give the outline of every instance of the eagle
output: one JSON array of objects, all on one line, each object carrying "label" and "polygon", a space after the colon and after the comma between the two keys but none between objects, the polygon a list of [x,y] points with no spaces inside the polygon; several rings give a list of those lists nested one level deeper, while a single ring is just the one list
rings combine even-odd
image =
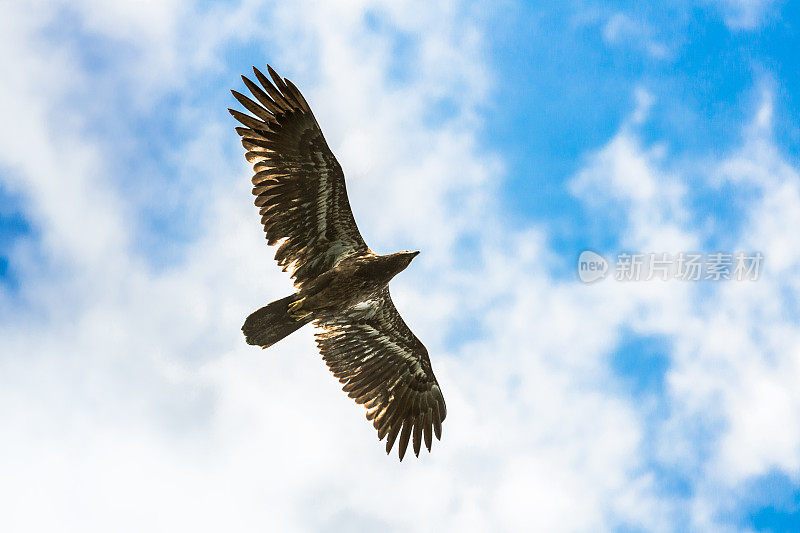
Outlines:
[{"label": "eagle", "polygon": [[397,440],[399,460],[403,461],[410,439],[417,457],[423,441],[430,452],[433,434],[440,440],[442,423],[446,416],[446,405],[425,347],[402,319],[392,301],[387,283],[407,267],[419,251],[404,251],[383,255],[375,254],[362,239],[349,204],[342,168],[331,151],[307,101],[292,82],[279,76],[268,64],[270,79],[253,66],[257,83],[242,75],[242,79],[254,100],[232,89],[232,94],[250,114],[228,109],[241,126],[235,128],[246,151],[245,157],[253,166],[252,189],[269,246],[279,244],[274,257],[284,271],[290,269],[296,293],[268,304],[247,317],[242,328],[247,343],[267,348],[310,322],[316,327],[316,342],[323,359],[350,398],[366,407],[366,416],[377,431],[379,440],[386,438],[387,455]]}]

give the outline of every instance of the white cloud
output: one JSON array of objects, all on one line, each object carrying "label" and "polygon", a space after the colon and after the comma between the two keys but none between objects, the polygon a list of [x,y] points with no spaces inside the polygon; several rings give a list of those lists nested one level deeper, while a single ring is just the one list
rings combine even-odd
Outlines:
[{"label": "white cloud", "polygon": [[794,386],[800,363],[800,332],[797,327],[795,306],[791,303],[797,288],[797,276],[800,269],[800,255],[796,252],[791,233],[800,221],[800,174],[781,155],[774,145],[770,126],[771,100],[766,97],[757,112],[754,124],[742,147],[730,158],[720,164],[720,172],[738,182],[749,175],[749,185],[756,188],[756,198],[742,214],[746,221],[739,245],[741,249],[758,250],[765,255],[764,276],[759,284],[730,287],[720,294],[720,306],[709,311],[710,337],[718,341],[717,347],[726,347],[730,350],[719,363],[726,378],[723,383],[715,383],[713,390],[720,391],[729,427],[722,440],[717,473],[733,482],[741,482],[749,476],[767,473],[771,467],[796,475],[799,467],[797,459],[800,448],[800,430],[796,423],[800,408],[800,399]]},{"label": "white cloud", "polygon": [[[399,308],[428,346],[450,407],[442,440],[431,453],[399,463],[385,456],[360,408],[345,398],[316,353],[308,330],[265,352],[244,345],[238,328],[249,311],[292,289],[272,262],[251,204],[247,172],[227,117],[177,97],[175,159],[187,162],[174,186],[187,189],[186,211],[199,229],[175,265],[156,267],[138,250],[135,218],[145,203],[166,200],[126,195],[122,182],[143,176],[113,174],[116,142],[91,135],[92,102],[85,98],[63,108],[65,97],[90,89],[99,78],[79,60],[80,42],[41,38],[43,22],[19,4],[6,4],[0,67],[17,75],[0,87],[6,126],[0,128],[0,161],[19,177],[8,184],[24,193],[27,213],[39,230],[13,255],[22,273],[19,301],[0,325],[0,494],[9,509],[0,516],[3,530],[155,530],[486,529],[597,530],[625,523],[649,530],[669,530],[680,502],[662,493],[647,463],[654,458],[678,469],[695,460],[710,479],[693,502],[697,525],[715,505],[713,490],[733,486],[774,466],[791,470],[799,431],[787,422],[800,405],[790,385],[797,371],[798,333],[774,298],[785,288],[781,277],[721,290],[701,310],[689,285],[602,283],[590,287],[551,278],[547,262],[555,260],[541,228],[507,228],[493,200],[503,163],[480,149],[478,107],[492,90],[480,30],[451,2],[415,4],[309,3],[290,7],[244,2],[230,10],[197,11],[187,2],[144,7],[72,4],[87,31],[138,50],[129,64],[102,69],[102,86],[120,89],[140,107],[111,115],[120,121],[220,75],[226,45],[246,43],[255,63],[268,59],[302,86],[347,174],[350,197],[362,231],[374,249],[422,248],[425,253],[392,286]],[[635,132],[653,101],[640,91],[637,111],[611,140],[590,157],[571,185],[576,196],[624,214],[622,242],[631,247],[665,251],[698,247],[703,237],[690,224],[686,180],[665,163],[666,149],[644,146]],[[777,170],[751,211],[742,246],[757,246],[785,272],[794,272],[800,259],[782,250],[796,221],[797,175],[757,131],[713,176],[748,176],[748,167]],[[667,388],[676,409],[650,452],[648,408],[624,393],[607,360],[625,329],[669,336],[674,343]],[[688,456],[698,452],[683,423],[710,412],[729,424],[707,460],[669,456],[673,443],[683,443]],[[447,341],[464,323],[479,331],[453,347]],[[439,121],[428,116],[445,96],[455,111]],[[407,46],[410,60],[397,75],[396,46]],[[751,437],[759,431],[780,431],[766,447]],[[458,250],[464,238],[477,243],[468,257]],[[1,309],[11,309],[10,296],[0,293]]]},{"label": "white cloud", "polygon": [[624,13],[617,12],[610,15],[605,21],[602,27],[602,35],[605,42],[611,45],[623,45],[630,46],[635,49],[640,49],[655,59],[669,59],[671,52],[669,47],[652,36],[652,31],[647,24],[634,20]]},{"label": "white cloud", "polygon": [[754,30],[766,23],[776,12],[779,8],[781,3],[779,0],[703,0],[716,6],[723,16],[727,26],[735,30]]},{"label": "white cloud", "polygon": [[[216,186],[212,203],[191,212],[207,229],[186,251],[181,264],[155,272],[137,252],[128,218],[140,207],[119,193],[117,178],[104,172],[114,141],[93,138],[68,125],[83,109],[66,110],[55,124],[39,118],[32,133],[4,131],[18,146],[2,155],[24,178],[17,184],[31,200],[27,211],[41,230],[40,245],[53,265],[22,276],[22,292],[33,311],[3,327],[3,403],[5,410],[4,496],[13,510],[2,518],[9,527],[23,529],[120,529],[120,515],[130,530],[175,528],[179,524],[213,531],[236,515],[238,528],[312,529],[382,523],[396,529],[503,524],[511,529],[538,520],[544,526],[587,526],[619,519],[647,520],[648,515],[614,500],[649,491],[647,483],[628,486],[629,475],[638,480],[636,448],[640,439],[635,413],[625,400],[603,392],[598,381],[585,393],[569,368],[596,367],[565,340],[537,334],[535,344],[522,348],[517,339],[530,333],[528,319],[450,353],[444,341],[448,329],[484,306],[496,290],[507,302],[488,318],[490,327],[507,304],[530,318],[546,318],[546,307],[561,310],[548,319],[554,331],[571,335],[574,308],[561,304],[534,260],[547,252],[534,232],[496,241],[503,230],[492,211],[490,176],[497,176],[498,162],[477,148],[475,106],[488,94],[479,34],[446,4],[419,9],[386,5],[372,8],[390,27],[380,32],[367,28],[363,5],[306,6],[307,23],[280,7],[266,18],[287,25],[269,40],[278,64],[297,50],[316,52],[293,68],[312,74],[303,86],[345,168],[361,170],[349,175],[352,203],[368,240],[378,249],[421,247],[426,251],[416,270],[394,284],[399,306],[430,347],[451,408],[443,441],[430,456],[400,464],[384,455],[360,409],[345,399],[315,354],[308,331],[263,354],[244,345],[237,330],[243,317],[271,296],[289,291],[289,282],[272,266],[251,207],[244,165],[218,159],[214,145],[234,144],[232,133],[199,116],[190,125],[201,126],[176,146],[189,162],[206,153],[209,169],[191,162],[198,183],[207,183],[208,176],[237,167],[242,176],[229,191]],[[133,18],[131,23],[161,16],[151,29],[115,32],[125,14],[108,11],[86,15],[88,26],[145,50],[130,67],[135,72],[179,64],[180,51],[193,47],[191,38],[224,42],[231,23],[223,17],[217,34],[185,32],[187,6],[175,6]],[[38,20],[32,18],[7,58],[9,67],[37,63],[56,45],[36,38]],[[164,77],[150,76],[125,89],[144,106],[186,81],[180,68]],[[38,94],[23,87],[7,98],[22,115],[37,109],[45,117],[69,88],[50,85],[52,93]],[[398,82],[390,78],[392,36],[397,31],[413,35],[415,65]],[[470,235],[486,250],[481,263],[458,268],[456,245]],[[504,272],[510,266],[546,304],[532,307],[513,293]],[[452,95],[455,115],[430,123],[424,115],[444,95]],[[536,518],[522,506],[534,494],[550,497],[554,507]],[[77,87],[93,81],[75,59],[64,67]],[[104,82],[113,88],[133,81],[113,68]],[[49,72],[47,68],[21,76],[34,86]],[[570,500],[591,510],[581,518],[568,511]],[[525,259],[507,255],[508,245],[530,249]],[[529,480],[519,474],[532,467],[545,477]],[[545,351],[566,349],[573,355],[548,358]],[[46,514],[32,512],[44,500],[51,506]],[[501,495],[512,493],[524,499],[516,504]],[[502,263],[485,247],[498,247]],[[496,285],[475,291],[487,279]]]},{"label": "white cloud", "polygon": [[[742,231],[731,251],[762,252],[766,262],[759,282],[717,284],[712,287],[671,285],[669,291],[627,292],[644,305],[631,320],[642,335],[666,334],[674,347],[666,380],[671,416],[659,431],[660,458],[677,471],[688,467],[695,484],[693,520],[698,529],[715,529],[725,526],[714,521],[726,497],[760,476],[778,471],[797,478],[800,446],[800,400],[795,385],[800,369],[800,329],[796,326],[797,308],[793,303],[800,260],[794,241],[793,230],[800,222],[800,174],[778,151],[771,134],[772,95],[765,93],[750,125],[745,128],[742,146],[710,167],[698,162],[686,175],[705,175],[709,184],[719,186],[724,180],[741,191],[744,205]],[[692,225],[686,187],[689,182],[682,172],[672,174],[661,160],[663,149],[648,152],[637,143],[635,134],[624,129],[599,151],[573,182],[573,192],[592,202],[599,209],[621,209],[628,216],[626,228],[619,242],[636,250],[676,251],[698,249],[704,238],[703,231]],[[694,434],[698,423],[705,426],[703,441]]]}]

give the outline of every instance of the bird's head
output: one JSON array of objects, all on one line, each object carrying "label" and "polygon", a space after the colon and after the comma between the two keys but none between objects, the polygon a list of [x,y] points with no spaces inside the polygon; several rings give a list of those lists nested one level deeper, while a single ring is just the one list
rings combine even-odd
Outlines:
[{"label": "bird's head", "polygon": [[404,251],[399,253],[407,260],[407,264],[411,264],[409,263],[421,252],[418,250],[416,251]]},{"label": "bird's head", "polygon": [[402,252],[397,252],[391,255],[394,266],[394,273],[393,275],[398,273],[408,267],[411,262],[420,252],[418,251],[400,251]]}]

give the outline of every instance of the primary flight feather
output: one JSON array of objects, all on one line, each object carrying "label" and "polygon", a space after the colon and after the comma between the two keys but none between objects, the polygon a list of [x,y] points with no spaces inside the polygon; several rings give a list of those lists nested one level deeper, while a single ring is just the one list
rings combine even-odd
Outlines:
[{"label": "primary flight feather", "polygon": [[447,409],[438,383],[434,375],[426,348],[406,325],[391,300],[387,283],[406,267],[419,252],[406,251],[377,256],[366,245],[356,225],[347,197],[343,171],[329,148],[305,98],[289,79],[282,78],[267,66],[271,80],[254,67],[256,82],[241,76],[254,100],[236,91],[231,92],[251,115],[232,109],[228,111],[244,126],[235,128],[241,136],[247,160],[254,164],[253,191],[269,245],[280,244],[274,257],[284,270],[291,269],[297,292],[261,308],[247,318],[242,329],[248,343],[266,348],[312,321],[317,328],[316,341],[324,360],[349,396],[365,406],[380,440],[386,438],[386,453],[390,452],[396,440],[401,461],[410,441],[417,456],[423,442],[430,451],[433,433],[439,440]]}]

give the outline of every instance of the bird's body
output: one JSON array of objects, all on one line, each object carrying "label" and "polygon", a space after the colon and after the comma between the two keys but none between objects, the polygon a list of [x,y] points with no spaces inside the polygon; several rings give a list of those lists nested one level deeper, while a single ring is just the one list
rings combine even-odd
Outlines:
[{"label": "bird's body", "polygon": [[388,287],[388,283],[396,274],[405,269],[418,252],[402,252],[386,255],[378,255],[370,252],[358,256],[345,258],[332,268],[302,287],[298,294],[300,298],[290,306],[290,314],[300,318],[312,313],[318,321],[327,316],[334,317],[360,303],[374,299],[380,292]]},{"label": "bird's body", "polygon": [[318,327],[317,342],[323,358],[348,395],[367,408],[367,418],[372,421],[380,439],[387,438],[387,454],[399,436],[398,450],[401,461],[411,438],[417,456],[423,440],[430,451],[433,433],[439,438],[447,409],[424,346],[403,321],[389,296],[388,282],[405,268],[418,253],[405,251],[386,255],[373,254],[360,235],[347,199],[343,172],[328,146],[306,100],[289,80],[283,79],[268,67],[272,82],[254,67],[260,86],[242,77],[258,103],[233,90],[234,95],[255,117],[231,109],[231,114],[245,126],[237,128],[255,172],[251,182],[269,245],[282,241],[274,257],[284,269],[292,267],[297,293],[275,301],[249,315],[242,329],[248,343],[267,348],[311,321]]}]

